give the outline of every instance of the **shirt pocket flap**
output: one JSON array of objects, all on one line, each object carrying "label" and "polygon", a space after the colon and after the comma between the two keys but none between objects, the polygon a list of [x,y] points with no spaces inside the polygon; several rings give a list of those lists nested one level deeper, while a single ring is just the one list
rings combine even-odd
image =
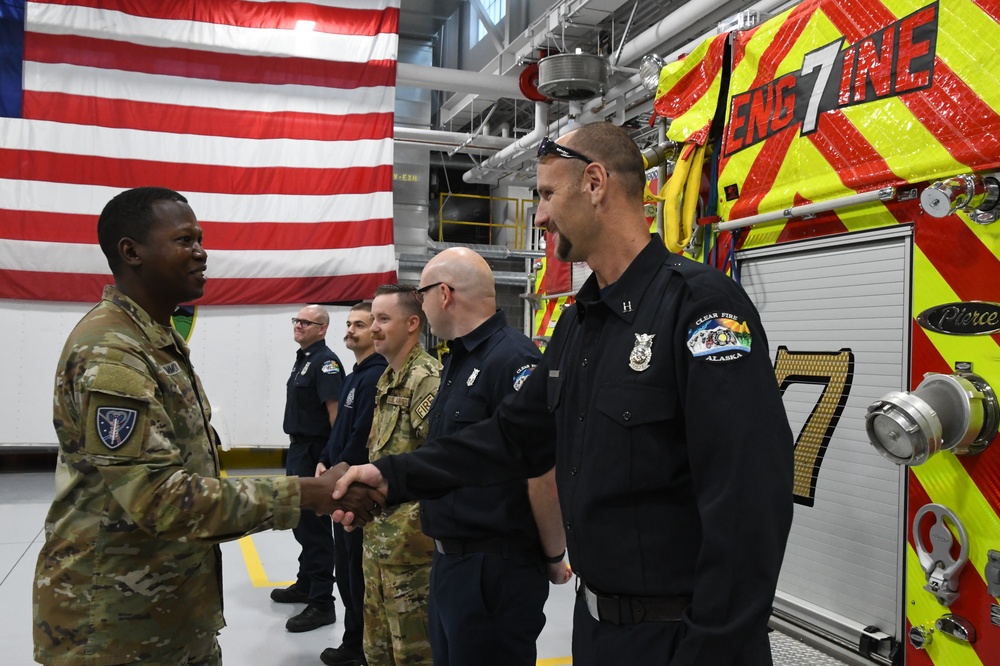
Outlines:
[{"label": "shirt pocket flap", "polygon": [[488,416],[486,406],[482,401],[465,396],[459,396],[447,403],[446,412],[447,416],[457,423],[467,424],[479,422]]},{"label": "shirt pocket flap", "polygon": [[374,422],[372,434],[374,435],[370,448],[372,452],[377,452],[384,448],[390,440],[393,433],[400,414],[400,407],[393,405],[386,405],[382,404]]},{"label": "shirt pocket flap", "polygon": [[550,413],[554,412],[561,402],[563,382],[562,378],[553,377],[549,376],[547,383],[547,411]]},{"label": "shirt pocket flap", "polygon": [[597,402],[597,409],[622,427],[628,428],[657,422],[673,418],[675,410],[675,401],[673,393],[662,388],[606,385],[601,388]]}]

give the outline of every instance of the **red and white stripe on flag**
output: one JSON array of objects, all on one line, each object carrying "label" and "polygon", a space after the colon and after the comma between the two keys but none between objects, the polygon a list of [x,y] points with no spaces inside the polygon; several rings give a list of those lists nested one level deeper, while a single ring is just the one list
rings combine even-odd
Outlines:
[{"label": "red and white stripe on flag", "polygon": [[201,304],[253,304],[347,301],[370,297],[377,285],[396,280],[392,225],[392,143],[399,0],[314,0],[303,2],[260,2],[241,0],[168,0],[141,4],[130,0],[56,0],[26,3],[22,117],[0,118],[0,299],[95,301],[112,277],[96,240],[96,220],[104,205],[121,190],[146,185],[169,187],[186,195],[204,230],[209,280]]}]

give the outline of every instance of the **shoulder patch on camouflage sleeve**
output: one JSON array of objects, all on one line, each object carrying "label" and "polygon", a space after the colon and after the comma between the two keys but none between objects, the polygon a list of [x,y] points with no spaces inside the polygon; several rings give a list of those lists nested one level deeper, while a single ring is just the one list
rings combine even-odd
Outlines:
[{"label": "shoulder patch on camouflage sleeve", "polygon": [[424,400],[417,406],[415,410],[418,416],[422,419],[426,418],[427,415],[434,400],[436,394],[433,393],[426,396]]},{"label": "shoulder patch on camouflage sleeve", "polygon": [[86,438],[85,450],[88,454],[109,455],[120,457],[139,457],[142,453],[148,406],[145,402],[128,398],[92,391],[90,394],[85,438]]}]

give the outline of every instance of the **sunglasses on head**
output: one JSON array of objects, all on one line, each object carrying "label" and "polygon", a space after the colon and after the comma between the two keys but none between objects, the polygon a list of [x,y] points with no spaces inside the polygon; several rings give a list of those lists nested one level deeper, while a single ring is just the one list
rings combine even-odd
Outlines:
[{"label": "sunglasses on head", "polygon": [[537,156],[539,159],[547,155],[552,155],[560,158],[581,160],[588,164],[593,164],[595,161],[579,152],[564,146],[545,136],[541,141],[538,147]]}]

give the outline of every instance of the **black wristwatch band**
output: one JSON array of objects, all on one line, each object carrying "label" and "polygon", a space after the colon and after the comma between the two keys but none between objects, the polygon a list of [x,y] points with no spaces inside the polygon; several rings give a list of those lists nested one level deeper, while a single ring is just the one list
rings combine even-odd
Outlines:
[{"label": "black wristwatch band", "polygon": [[550,556],[544,556],[545,561],[550,564],[555,564],[559,563],[564,559],[566,551],[565,550],[557,556],[548,557]]}]

